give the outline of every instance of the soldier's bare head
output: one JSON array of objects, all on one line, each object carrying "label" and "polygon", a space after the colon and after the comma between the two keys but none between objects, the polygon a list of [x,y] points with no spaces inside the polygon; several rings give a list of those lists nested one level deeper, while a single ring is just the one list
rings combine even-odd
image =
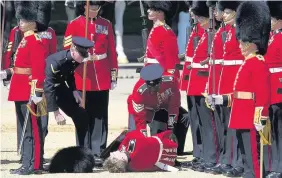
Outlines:
[{"label": "soldier's bare head", "polygon": [[109,154],[111,155],[105,160],[103,164],[104,168],[108,170],[109,172],[114,173],[122,173],[127,171],[128,163],[128,157],[125,152],[116,151]]}]

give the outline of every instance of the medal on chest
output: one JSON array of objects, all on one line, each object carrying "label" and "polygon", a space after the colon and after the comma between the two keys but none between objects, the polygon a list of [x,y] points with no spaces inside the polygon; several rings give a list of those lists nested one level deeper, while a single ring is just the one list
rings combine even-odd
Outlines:
[{"label": "medal on chest", "polygon": [[19,47],[22,48],[24,48],[25,47],[27,42],[25,38],[24,37],[20,43]]}]

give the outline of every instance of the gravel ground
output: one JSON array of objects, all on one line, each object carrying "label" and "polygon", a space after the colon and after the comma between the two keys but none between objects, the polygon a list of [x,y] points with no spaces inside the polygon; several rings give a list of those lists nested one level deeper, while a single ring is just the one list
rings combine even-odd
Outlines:
[{"label": "gravel ground", "polygon": [[[7,101],[8,90],[1,86],[1,119],[0,117],[1,127],[1,169],[0,173],[1,177],[17,177],[9,174],[9,169],[16,168],[20,166],[17,162],[19,158],[16,151],[16,119],[14,111],[14,103]],[[110,93],[109,118],[109,137],[108,141],[111,142],[123,129],[127,127],[127,106],[126,102],[127,96],[131,93],[134,83],[138,80],[135,78],[133,79],[120,79],[117,88]],[[49,120],[49,133],[46,138],[45,151],[45,157],[48,160],[61,148],[75,145],[74,127],[72,121],[67,117],[67,125],[63,126],[58,126],[56,123],[52,113],[51,112]],[[216,177],[224,177],[222,176],[216,176],[204,173],[195,172],[191,170],[174,173],[163,172],[145,173],[135,173],[111,174],[102,170],[94,170],[94,173],[88,174],[54,174],[56,175],[46,174],[40,175],[42,177],[62,178],[67,176],[75,178],[76,177],[80,178],[92,177],[94,176],[98,178],[113,177],[123,177],[147,178],[156,177],[193,178]],[[188,132],[185,147],[185,151],[192,151],[192,141],[190,132]],[[185,93],[182,93],[182,104],[186,109],[186,98]],[[188,156],[185,160],[191,160],[192,156]],[[37,175],[31,175],[31,177],[40,177]],[[121,73],[129,73],[121,71]]]}]

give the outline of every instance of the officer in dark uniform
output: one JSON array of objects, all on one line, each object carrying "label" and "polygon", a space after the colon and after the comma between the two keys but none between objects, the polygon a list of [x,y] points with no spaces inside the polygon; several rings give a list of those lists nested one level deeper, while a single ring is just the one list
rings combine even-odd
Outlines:
[{"label": "officer in dark uniform", "polygon": [[72,37],[72,45],[70,49],[61,51],[49,56],[46,61],[46,65],[45,74],[46,76],[44,86],[44,92],[46,97],[47,103],[47,108],[48,112],[54,112],[56,121],[60,125],[65,125],[65,119],[59,111],[59,108],[67,115],[72,118],[77,132],[78,138],[78,144],[81,146],[88,147],[89,145],[87,134],[88,132],[88,127],[89,117],[85,110],[79,105],[81,102],[81,97],[76,90],[74,75],[74,71],[80,63],[82,63],[84,59],[88,57],[88,52],[89,48],[93,47],[94,43],[84,38],[80,37]]}]

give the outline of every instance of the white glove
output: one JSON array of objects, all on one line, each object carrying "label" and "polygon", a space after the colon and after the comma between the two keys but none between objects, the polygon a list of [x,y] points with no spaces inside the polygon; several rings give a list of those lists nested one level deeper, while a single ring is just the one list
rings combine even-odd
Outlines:
[{"label": "white glove", "polygon": [[4,71],[0,71],[0,79],[2,80],[7,79],[7,74],[5,70]]},{"label": "white glove", "polygon": [[217,95],[213,94],[212,97],[214,99],[215,105],[223,105],[223,96],[221,95]]},{"label": "white glove", "polygon": [[116,88],[117,84],[117,82],[111,82],[111,90],[114,90]]},{"label": "white glove", "polygon": [[79,104],[83,103],[82,102],[82,99],[78,91],[73,91],[73,95],[75,99],[75,101]]},{"label": "white glove", "polygon": [[259,131],[264,130],[262,129],[266,126],[261,124],[262,123],[257,124],[259,123],[254,123],[256,130]]},{"label": "white glove", "polygon": [[31,95],[31,99],[34,103],[34,104],[38,105],[37,104],[42,101],[42,97],[32,96]]}]

